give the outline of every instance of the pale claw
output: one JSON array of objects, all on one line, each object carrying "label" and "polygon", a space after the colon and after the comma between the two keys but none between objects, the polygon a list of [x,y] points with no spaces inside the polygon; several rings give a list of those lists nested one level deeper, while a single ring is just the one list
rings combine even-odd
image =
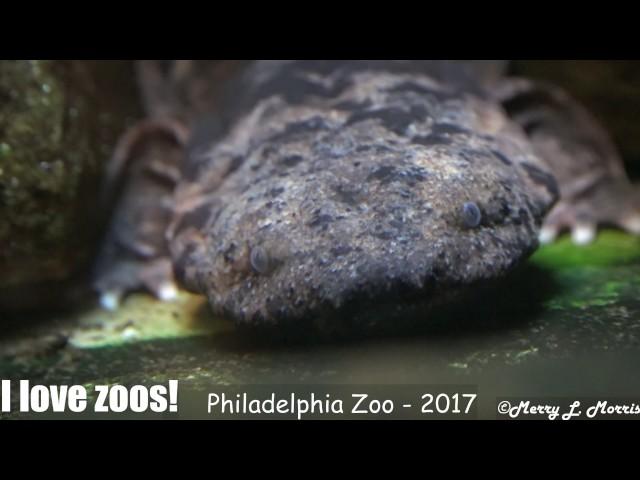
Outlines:
[{"label": "pale claw", "polygon": [[572,240],[574,244],[581,246],[587,245],[593,242],[596,236],[596,230],[593,225],[585,224],[578,224],[573,228],[572,233]]},{"label": "pale claw", "polygon": [[176,299],[178,295],[178,291],[176,285],[170,282],[167,282],[160,285],[157,290],[156,293],[157,298],[161,301],[170,302]]},{"label": "pale claw", "polygon": [[547,245],[553,243],[557,236],[558,232],[556,228],[550,227],[544,227],[540,230],[538,239],[541,245]]},{"label": "pale claw", "polygon": [[121,299],[121,293],[114,291],[108,291],[110,292],[105,292],[100,295],[100,304],[102,307],[104,309],[112,312],[117,310],[119,308]]}]

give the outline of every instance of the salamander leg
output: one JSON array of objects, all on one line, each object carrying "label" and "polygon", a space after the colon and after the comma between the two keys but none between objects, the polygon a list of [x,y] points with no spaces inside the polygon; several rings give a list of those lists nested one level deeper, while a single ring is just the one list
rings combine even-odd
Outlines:
[{"label": "salamander leg", "polygon": [[632,186],[625,173],[623,163],[614,144],[605,130],[591,114],[564,91],[554,86],[519,78],[509,78],[493,86],[493,95],[501,102],[509,116],[518,123],[529,137],[537,154],[549,167],[556,179],[560,192],[560,200],[546,218],[540,233],[540,243],[550,243],[565,231],[570,231],[574,243],[581,245],[587,244],[594,240],[600,227],[608,226],[622,229],[633,234],[640,235],[640,189]]},{"label": "salamander leg", "polygon": [[116,309],[124,295],[135,290],[146,290],[163,300],[172,300],[177,294],[165,233],[172,216],[173,206],[172,194],[179,177],[179,167],[183,160],[187,132],[179,123],[169,120],[146,120],[134,127],[123,136],[109,165],[105,192],[103,198],[105,205],[113,205],[114,199],[118,199],[114,206],[109,227],[94,269],[93,286],[99,293],[102,306],[111,310]]}]

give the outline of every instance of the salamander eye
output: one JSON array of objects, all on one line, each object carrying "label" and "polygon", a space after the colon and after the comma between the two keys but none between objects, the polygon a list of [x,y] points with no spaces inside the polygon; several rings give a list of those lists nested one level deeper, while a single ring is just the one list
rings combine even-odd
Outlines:
[{"label": "salamander eye", "polygon": [[475,228],[479,226],[482,220],[482,215],[480,210],[477,204],[473,202],[465,202],[462,208],[462,220],[464,225],[468,228]]},{"label": "salamander eye", "polygon": [[265,274],[268,272],[270,263],[268,254],[266,252],[262,247],[256,246],[251,249],[250,256],[250,263],[254,271],[259,274]]}]

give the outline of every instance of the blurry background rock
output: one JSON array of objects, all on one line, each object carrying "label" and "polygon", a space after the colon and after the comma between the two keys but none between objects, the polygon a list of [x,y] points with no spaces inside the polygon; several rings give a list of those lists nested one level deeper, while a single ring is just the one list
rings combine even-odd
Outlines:
[{"label": "blurry background rock", "polygon": [[99,228],[100,211],[98,205],[100,174],[117,138],[131,121],[140,116],[132,65],[125,61],[98,61],[0,60],[0,310],[28,307],[63,305],[70,300],[62,294],[69,291],[67,282],[87,267]]},{"label": "blurry background rock", "polygon": [[636,179],[640,178],[640,61],[620,60],[521,60],[512,62],[512,70],[514,74],[547,80],[563,87],[586,106],[610,131],[623,156],[630,175]]}]

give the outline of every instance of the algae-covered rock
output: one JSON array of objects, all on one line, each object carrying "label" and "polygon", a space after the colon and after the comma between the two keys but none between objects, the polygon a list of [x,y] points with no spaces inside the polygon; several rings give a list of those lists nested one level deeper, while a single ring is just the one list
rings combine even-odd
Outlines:
[{"label": "algae-covered rock", "polygon": [[0,273],[0,309],[48,304],[47,298],[60,299],[60,287],[87,265],[100,222],[98,204],[100,177],[103,164],[109,156],[117,137],[124,129],[128,118],[135,117],[138,108],[132,69],[129,62],[102,61],[0,60]]}]

